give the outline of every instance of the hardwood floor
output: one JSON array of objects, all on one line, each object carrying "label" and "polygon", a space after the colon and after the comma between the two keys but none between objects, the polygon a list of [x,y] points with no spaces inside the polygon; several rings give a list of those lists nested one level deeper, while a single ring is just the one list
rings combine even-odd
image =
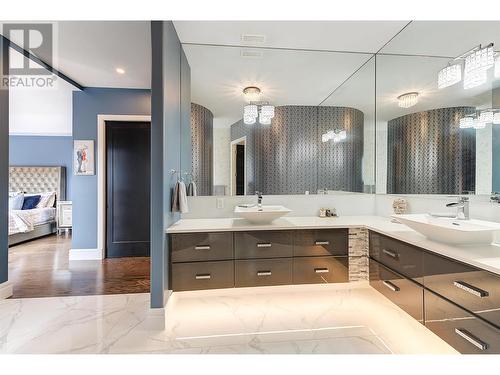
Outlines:
[{"label": "hardwood floor", "polygon": [[150,285],[150,257],[113,258],[95,261],[69,261],[68,257],[71,241],[70,237],[52,235],[9,248],[9,279],[13,284],[13,298],[92,295],[132,293],[149,293]]}]

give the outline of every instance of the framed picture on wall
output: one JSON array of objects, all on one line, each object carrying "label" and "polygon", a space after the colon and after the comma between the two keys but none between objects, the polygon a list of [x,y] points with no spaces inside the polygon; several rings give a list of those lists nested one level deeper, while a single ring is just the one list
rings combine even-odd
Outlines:
[{"label": "framed picture on wall", "polygon": [[74,175],[80,176],[83,175],[95,175],[94,164],[94,140],[74,140],[74,148],[73,163]]}]

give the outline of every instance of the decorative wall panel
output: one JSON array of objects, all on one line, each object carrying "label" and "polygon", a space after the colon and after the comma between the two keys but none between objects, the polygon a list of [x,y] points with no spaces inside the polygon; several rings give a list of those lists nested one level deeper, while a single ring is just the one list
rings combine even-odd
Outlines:
[{"label": "decorative wall panel", "polygon": [[[231,140],[247,136],[247,172],[248,192],[261,191],[265,194],[303,194],[307,191],[314,193],[323,188],[348,191],[363,191],[361,168],[363,149],[363,113],[357,109],[341,107],[292,106],[275,107],[275,115],[270,126],[261,124],[245,125],[240,121],[231,126]],[[345,130],[347,134],[347,139],[338,143],[331,142],[321,143],[321,135],[330,130]]]},{"label": "decorative wall panel", "polygon": [[318,107],[318,123],[319,137],[329,130],[345,130],[347,134],[347,139],[337,143],[329,142],[323,143],[319,142],[318,173],[318,188],[322,189],[348,191],[355,192],[363,192],[362,169],[362,165],[364,134],[363,130],[364,124],[364,113],[354,108],[344,107]]},{"label": "decorative wall panel", "polygon": [[192,154],[192,178],[195,182],[197,186],[197,193],[204,196],[212,194],[213,178],[213,115],[211,111],[200,105],[193,103],[191,105],[191,132]]},{"label": "decorative wall panel", "polygon": [[453,107],[432,110],[406,115],[389,121],[388,125],[387,194],[458,194],[475,191],[475,166],[476,144],[475,129],[459,129],[459,119],[465,115],[475,111],[474,107]]}]

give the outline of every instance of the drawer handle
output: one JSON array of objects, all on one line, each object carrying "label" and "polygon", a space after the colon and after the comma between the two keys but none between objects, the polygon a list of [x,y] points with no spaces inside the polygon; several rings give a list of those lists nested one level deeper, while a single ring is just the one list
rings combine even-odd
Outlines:
[{"label": "drawer handle", "polygon": [[327,268],[316,268],[314,269],[315,273],[329,273],[329,269]]},{"label": "drawer handle", "polygon": [[328,241],[315,241],[315,245],[328,245],[331,243]]},{"label": "drawer handle", "polygon": [[489,296],[488,292],[481,289],[473,286],[465,282],[461,281],[454,281],[454,286],[465,291],[474,295],[481,298]]},{"label": "drawer handle", "polygon": [[383,285],[385,286],[389,289],[395,292],[401,291],[400,290],[400,288],[396,285],[393,283],[389,281],[383,281]]},{"label": "drawer handle", "polygon": [[196,280],[202,280],[211,279],[211,274],[197,274],[195,277]]},{"label": "drawer handle", "polygon": [[195,250],[210,250],[210,246],[208,245],[203,245],[199,246],[195,246]]},{"label": "drawer handle", "polygon": [[488,344],[479,339],[468,331],[464,329],[459,328],[455,328],[455,333],[469,342],[481,350],[485,350],[488,348]]},{"label": "drawer handle", "polygon": [[395,258],[393,259],[398,259],[398,254],[392,251],[385,249],[383,249],[382,252],[390,257]]},{"label": "drawer handle", "polygon": [[272,244],[270,243],[258,243],[257,246],[259,248],[268,248],[272,247]]},{"label": "drawer handle", "polygon": [[258,271],[257,274],[257,276],[271,276],[272,274],[272,272],[270,271]]}]

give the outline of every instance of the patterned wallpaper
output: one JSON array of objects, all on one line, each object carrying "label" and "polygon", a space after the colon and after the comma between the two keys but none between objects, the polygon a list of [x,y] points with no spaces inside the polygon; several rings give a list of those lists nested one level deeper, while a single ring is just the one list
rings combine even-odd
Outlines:
[{"label": "patterned wallpaper", "polygon": [[[314,193],[320,188],[362,192],[363,188],[361,169],[363,149],[363,113],[356,109],[344,107],[287,106],[281,106],[275,108],[275,115],[271,125],[253,124],[245,126],[241,120],[231,126],[231,141],[247,135],[247,170],[248,192],[258,190],[266,194],[302,194],[306,191]],[[341,130],[346,129],[347,140],[337,143],[329,142],[321,143],[321,135],[329,130]]]},{"label": "patterned wallpaper", "polygon": [[211,111],[200,105],[193,103],[191,105],[191,130],[192,152],[192,177],[197,186],[197,194],[203,196],[212,194],[213,178],[213,115]]},{"label": "patterned wallpaper", "polygon": [[387,194],[457,194],[475,190],[475,172],[476,142],[475,129],[459,129],[459,119],[465,115],[474,112],[475,108],[471,107],[450,107],[415,113],[388,121]]}]

